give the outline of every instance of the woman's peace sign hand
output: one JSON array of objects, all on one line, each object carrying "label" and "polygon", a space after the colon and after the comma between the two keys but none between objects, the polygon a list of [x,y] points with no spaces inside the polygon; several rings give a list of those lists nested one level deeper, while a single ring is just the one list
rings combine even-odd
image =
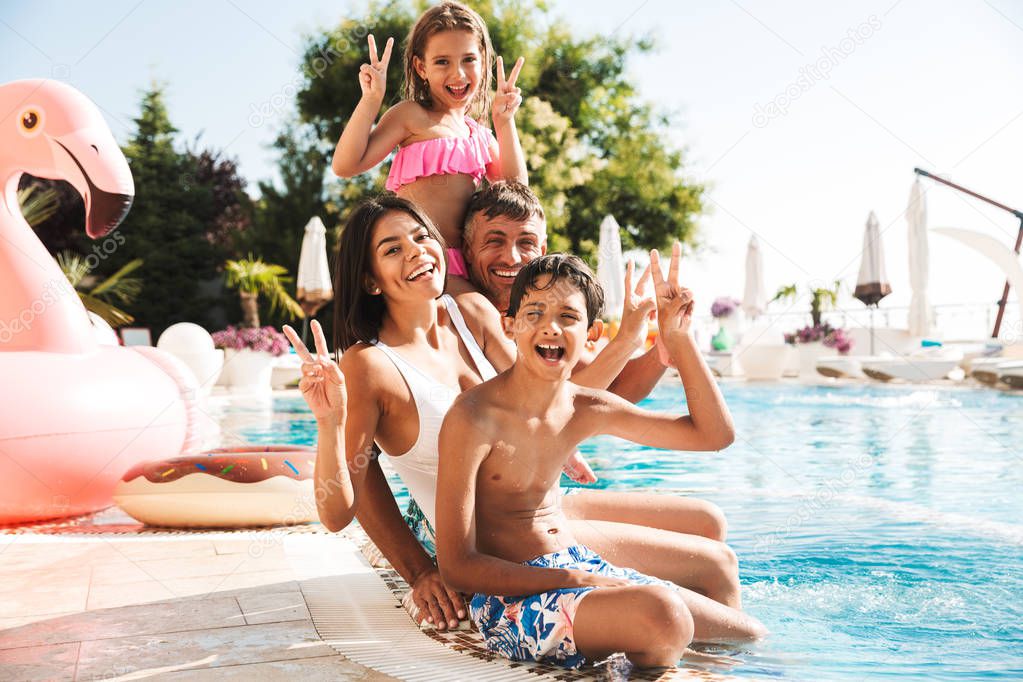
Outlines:
[{"label": "woman's peace sign hand", "polygon": [[311,326],[317,354],[313,356],[293,328],[286,324],[282,329],[302,361],[299,388],[304,398],[318,421],[331,420],[342,421],[345,416],[347,399],[345,379],[338,365],[330,357],[323,331],[318,321],[313,320]]},{"label": "woman's peace sign hand", "polygon": [[382,56],[378,58],[374,36],[371,33],[368,37],[369,55],[370,63],[360,65],[359,80],[363,97],[371,97],[382,103],[384,98],[386,82],[386,73],[394,42],[393,38],[388,38]]},{"label": "woman's peace sign hand", "polygon": [[650,266],[656,297],[659,335],[668,339],[689,333],[694,302],[691,290],[682,286],[679,273],[679,268],[681,257],[681,245],[677,240],[673,245],[671,259],[667,278],[664,277],[661,267],[659,254],[655,249],[650,252]]},{"label": "woman's peace sign hand", "polygon": [[519,57],[515,63],[509,77],[505,79],[504,65],[503,58],[499,56],[496,63],[497,77],[497,90],[492,107],[492,112],[495,128],[512,120],[522,101],[521,90],[515,86],[518,77],[524,62],[524,57]]}]

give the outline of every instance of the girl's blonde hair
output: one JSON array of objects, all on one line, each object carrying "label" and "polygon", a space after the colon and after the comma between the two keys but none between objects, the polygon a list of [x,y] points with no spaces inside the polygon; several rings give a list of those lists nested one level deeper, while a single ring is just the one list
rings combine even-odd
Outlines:
[{"label": "girl's blonde hair", "polygon": [[491,91],[493,78],[494,59],[491,41],[485,22],[479,14],[461,3],[446,0],[423,13],[412,28],[406,41],[404,56],[404,80],[402,88],[402,97],[428,108],[433,104],[428,84],[414,69],[413,56],[425,61],[425,49],[429,38],[438,33],[449,31],[467,31],[476,36],[480,44],[482,67],[482,80],[467,109],[468,115],[478,121],[483,121],[489,112],[493,96]]}]

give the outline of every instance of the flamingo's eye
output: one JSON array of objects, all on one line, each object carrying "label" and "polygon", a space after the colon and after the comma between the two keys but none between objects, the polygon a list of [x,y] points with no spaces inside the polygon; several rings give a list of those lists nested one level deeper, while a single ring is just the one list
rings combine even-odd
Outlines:
[{"label": "flamingo's eye", "polygon": [[42,115],[40,111],[35,109],[25,109],[20,116],[19,121],[22,132],[31,135],[38,133],[41,129]]}]

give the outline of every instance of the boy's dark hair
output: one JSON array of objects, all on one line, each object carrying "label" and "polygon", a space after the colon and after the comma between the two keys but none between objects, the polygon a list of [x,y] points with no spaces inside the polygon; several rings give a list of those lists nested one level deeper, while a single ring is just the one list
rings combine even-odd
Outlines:
[{"label": "boy's dark hair", "polygon": [[475,192],[470,199],[465,218],[463,236],[466,243],[471,242],[476,217],[481,213],[490,219],[501,217],[514,221],[524,222],[534,216],[545,221],[545,214],[538,198],[527,185],[514,181],[499,181]]},{"label": "boy's dark hair", "polygon": [[[604,303],[604,293],[589,267],[579,257],[569,254],[555,253],[539,257],[526,264],[518,273],[513,283],[510,295],[510,301],[506,316],[515,318],[523,298],[528,291],[545,291],[551,289],[560,282],[568,282],[585,296],[588,327],[602,314]],[[550,279],[543,288],[536,286],[536,280],[544,275],[551,275]]]},{"label": "boy's dark hair", "polygon": [[[372,275],[371,261],[373,232],[378,221],[391,211],[405,213],[426,228],[431,237],[445,247],[443,238],[430,219],[416,204],[392,194],[386,194],[363,201],[353,209],[340,236],[334,274],[335,303],[334,308],[334,325],[335,347],[343,351],[359,342],[370,343],[377,338],[386,308],[383,296],[370,294],[367,290],[368,277]],[[437,267],[447,267],[442,261]]]}]

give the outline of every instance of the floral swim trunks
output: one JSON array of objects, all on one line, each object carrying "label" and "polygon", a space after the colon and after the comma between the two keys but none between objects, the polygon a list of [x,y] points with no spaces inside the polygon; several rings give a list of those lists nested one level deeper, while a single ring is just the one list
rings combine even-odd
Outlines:
[{"label": "floral swim trunks", "polygon": [[[470,615],[483,636],[488,649],[513,660],[522,661],[542,661],[578,669],[585,661],[585,657],[577,651],[574,640],[573,625],[577,608],[582,598],[597,587],[566,588],[529,596],[491,596],[475,593],[470,604]],[[648,576],[631,569],[618,567],[608,563],[597,554],[584,546],[576,545],[553,553],[540,556],[523,563],[530,566],[575,569],[627,580],[634,584],[653,584],[678,589],[673,583]]]},{"label": "floral swim trunks", "polygon": [[436,543],[434,530],[423,512],[414,499],[410,500],[403,518],[405,522],[428,555],[436,561]]}]

